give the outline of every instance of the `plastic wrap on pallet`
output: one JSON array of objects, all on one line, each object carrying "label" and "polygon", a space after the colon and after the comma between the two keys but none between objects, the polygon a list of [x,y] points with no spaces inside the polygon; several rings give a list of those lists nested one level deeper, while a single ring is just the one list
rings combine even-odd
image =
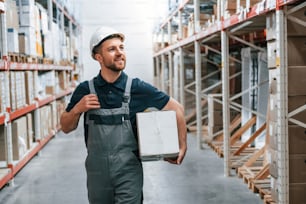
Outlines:
[{"label": "plastic wrap on pallet", "polygon": [[[257,52],[258,58],[258,84],[262,84],[262,85],[258,87],[257,106],[257,111],[263,115],[266,116],[267,114],[268,99],[269,93],[269,84],[267,83],[269,80],[269,71],[267,65],[267,53],[265,52],[259,52],[258,54]],[[260,148],[265,145],[265,133],[263,132],[260,136],[256,138],[255,142],[256,148]],[[266,121],[266,117],[260,117],[261,116],[257,117],[256,126],[257,131]]]},{"label": "plastic wrap on pallet", "polygon": [[34,27],[26,26],[21,26],[19,29],[19,34],[24,33],[25,37],[27,40],[26,44],[26,48],[25,50],[27,55],[37,56],[36,47],[36,32]]},{"label": "plastic wrap on pallet", "polygon": [[19,45],[18,34],[18,30],[14,28],[8,28],[7,31],[7,48],[8,52],[12,52],[17,53],[19,52]]},{"label": "plastic wrap on pallet", "polygon": [[6,5],[6,25],[9,29],[10,28],[18,29],[19,25],[18,10],[16,4],[16,2],[12,0],[7,0],[5,1]]},{"label": "plastic wrap on pallet", "polygon": [[40,28],[42,34],[47,34],[49,32],[48,23],[48,14],[46,9],[40,4],[36,2],[36,4],[35,4],[37,7],[39,11],[39,18],[40,16],[39,20]]},{"label": "plastic wrap on pallet", "polygon": [[44,52],[44,56],[45,58],[49,58],[53,59],[54,58],[53,49],[53,32],[49,32],[51,31],[48,32],[43,35],[43,42]]},{"label": "plastic wrap on pallet", "polygon": [[59,62],[61,58],[60,45],[60,32],[59,25],[53,22],[52,25],[52,37],[53,41],[52,39],[53,45],[53,58],[55,63],[58,63]]},{"label": "plastic wrap on pallet", "polygon": [[19,25],[22,26],[27,26],[36,27],[37,22],[36,21],[36,16],[37,14],[35,9],[35,5],[34,4],[32,5],[22,6],[18,6],[19,21]]}]

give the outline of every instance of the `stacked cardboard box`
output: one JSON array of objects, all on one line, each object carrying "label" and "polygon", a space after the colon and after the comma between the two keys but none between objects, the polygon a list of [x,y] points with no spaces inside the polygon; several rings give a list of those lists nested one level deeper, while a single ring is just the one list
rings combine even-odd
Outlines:
[{"label": "stacked cardboard box", "polygon": [[25,76],[24,72],[20,71],[16,72],[15,73],[15,77],[16,97],[16,108],[19,109],[23,107],[27,104],[26,101],[25,81]]},{"label": "stacked cardboard box", "polygon": [[16,98],[16,87],[15,80],[16,82],[15,77],[15,72],[10,72],[10,107],[12,111],[13,111],[17,109]]},{"label": "stacked cardboard box", "polygon": [[26,103],[28,104],[32,104],[34,102],[35,94],[34,77],[33,71],[26,71],[25,74],[25,83]]},{"label": "stacked cardboard box", "polygon": [[48,136],[54,131],[52,125],[52,119],[51,106],[49,105],[45,105],[39,109],[40,113],[40,136],[42,139]]},{"label": "stacked cardboard box", "polygon": [[27,120],[27,149],[31,149],[33,145],[34,139],[34,130],[33,126],[34,128],[33,124],[34,125],[32,113],[28,113],[26,116]]},{"label": "stacked cardboard box", "polygon": [[13,111],[23,107],[27,104],[26,101],[25,83],[25,77],[24,72],[18,71],[11,71],[10,74],[10,94],[11,108]]},{"label": "stacked cardboard box", "polygon": [[69,87],[69,76],[67,72],[65,71],[61,71],[57,73],[59,74],[58,75],[59,85],[60,89],[65,90]]},{"label": "stacked cardboard box", "polygon": [[6,82],[5,77],[6,79],[6,72],[0,72],[0,114],[4,112],[5,112],[6,105],[7,101],[6,92],[6,88],[4,87],[7,87],[5,83]]},{"label": "stacked cardboard box", "polygon": [[8,28],[7,31],[7,39],[8,37],[7,43],[8,41],[7,46],[8,52],[17,53],[19,52],[19,47],[18,34],[18,30],[13,28]]},{"label": "stacked cardboard box", "polygon": [[27,126],[27,120],[25,116],[24,116],[17,119],[12,122],[12,132],[13,156],[13,160],[20,160],[25,154],[27,150],[27,130],[26,132]]},{"label": "stacked cardboard box", "polygon": [[56,123],[59,127],[60,122],[60,118],[62,113],[64,112],[66,107],[66,103],[65,100],[57,100],[56,102],[57,112],[56,114],[57,118]]},{"label": "stacked cardboard box", "polygon": [[11,0],[7,0],[5,1],[6,5],[6,24],[7,28],[11,28],[17,30],[18,30],[19,26],[18,7],[17,9],[16,2],[17,1]]},{"label": "stacked cardboard box", "polygon": [[0,161],[7,161],[7,143],[6,136],[4,130],[4,125],[0,125]]}]

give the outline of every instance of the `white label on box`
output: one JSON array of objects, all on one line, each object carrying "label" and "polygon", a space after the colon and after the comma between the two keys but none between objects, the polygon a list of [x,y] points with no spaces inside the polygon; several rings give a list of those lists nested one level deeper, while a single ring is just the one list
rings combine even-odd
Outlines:
[{"label": "white label on box", "polygon": [[177,126],[176,115],[175,111],[155,111],[151,112],[136,113],[138,131],[138,139],[140,152],[140,156],[143,161],[158,160],[167,157],[175,157],[179,154],[178,133]]}]

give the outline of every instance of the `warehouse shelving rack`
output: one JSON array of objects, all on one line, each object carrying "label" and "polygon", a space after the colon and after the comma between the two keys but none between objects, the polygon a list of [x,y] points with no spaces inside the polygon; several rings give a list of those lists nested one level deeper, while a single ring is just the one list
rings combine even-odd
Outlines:
[{"label": "warehouse shelving rack", "polygon": [[[74,87],[69,87],[64,90],[44,97],[36,97],[33,103],[27,105],[21,108],[15,110],[11,110],[10,103],[10,95],[9,91],[6,91],[5,102],[6,110],[2,113],[0,113],[0,126],[4,126],[4,134],[7,145],[6,147],[7,151],[7,161],[0,162],[0,188],[4,187],[5,185],[9,183],[13,185],[14,177],[35,155],[39,154],[42,149],[48,142],[51,139],[55,136],[56,132],[60,130],[60,126],[56,125],[48,135],[41,135],[40,128],[40,117],[39,108],[49,104],[54,108],[56,108],[56,101],[64,98],[72,93]],[[1,51],[2,59],[0,59],[0,71],[5,73],[5,90],[10,90],[9,89],[9,73],[12,71],[32,71],[37,76],[39,72],[50,71],[55,72],[53,71],[72,73],[76,71],[78,64],[70,64],[66,65],[50,64],[42,64],[37,62],[31,63],[10,62],[7,49],[6,22],[6,14],[5,1],[0,1],[1,39],[2,50]],[[24,116],[29,113],[34,113],[34,130],[35,140],[33,145],[20,160],[16,161],[13,160],[12,139],[12,121],[22,116]],[[53,20],[54,16],[53,10],[59,14],[61,18],[57,19],[61,25],[61,27],[67,29],[71,37],[71,35],[74,30],[80,31],[80,26],[73,16],[56,0],[50,0],[42,2],[47,4],[44,6],[47,7],[49,19],[49,26],[51,29],[51,24]],[[38,0],[36,2],[42,3]]]},{"label": "warehouse shelving rack", "polygon": [[[260,84],[234,95],[230,93],[230,60],[234,60],[240,64],[239,59],[234,59],[229,55],[235,41],[257,50],[264,52],[267,50],[258,45],[266,46],[266,15],[272,14],[276,14],[276,26],[274,30],[276,37],[277,50],[272,50],[275,55],[274,62],[277,65],[273,68],[279,72],[275,77],[277,81],[277,116],[278,153],[278,173],[279,177],[274,187],[277,191],[278,203],[285,204],[289,203],[289,162],[288,139],[288,121],[292,122],[299,126],[306,128],[305,124],[292,118],[295,114],[305,111],[305,104],[288,113],[288,68],[287,37],[287,19],[295,22],[305,27],[305,21],[290,15],[306,6],[306,2],[295,0],[275,0],[261,1],[251,6],[246,6],[241,9],[237,0],[237,7],[240,12],[235,13],[230,16],[226,16],[224,6],[227,0],[218,0],[218,15],[215,22],[211,21],[209,26],[203,29],[199,28],[200,13],[199,4],[204,1],[196,0],[185,0],[179,5],[159,27],[156,33],[156,39],[161,39],[158,43],[160,49],[156,50],[154,55],[155,71],[158,86],[163,90],[169,90],[169,94],[172,95],[179,89],[180,90],[178,98],[185,105],[185,93],[188,92],[184,79],[184,49],[193,47],[195,67],[195,78],[196,90],[194,91],[196,99],[196,133],[199,147],[201,147],[201,139],[203,134],[202,121],[204,117],[202,115],[202,99],[206,97],[203,93],[201,66],[201,54],[206,54],[208,50],[220,53],[222,59],[219,65],[222,71],[222,78],[223,130],[223,134],[224,172],[225,176],[230,176],[231,165],[230,140],[230,109],[235,108],[239,109],[244,107],[232,101],[244,93],[252,90],[258,88]],[[185,7],[192,5],[194,9],[194,25],[195,32],[187,37],[183,37],[182,17]],[[180,57],[179,64],[179,86],[173,86],[172,79],[174,75],[171,70],[173,69],[172,61],[172,57],[173,52],[178,52]],[[173,22],[176,17],[178,18],[178,42],[173,42],[171,38],[174,29]],[[250,110],[252,114],[265,118],[269,123],[269,116],[263,115],[259,112]],[[169,79],[167,82],[164,75],[165,68],[169,70]],[[216,50],[209,44],[218,43],[220,48]],[[252,32],[259,36],[256,40],[254,35],[247,35]],[[250,5],[250,0],[246,0],[246,5]],[[165,84],[165,81],[169,84],[167,88]],[[270,202],[265,200],[265,204]],[[165,38],[167,34],[168,39]],[[247,36],[251,38],[244,38]],[[267,134],[269,130],[267,127]],[[294,7],[290,9],[286,8]]]}]

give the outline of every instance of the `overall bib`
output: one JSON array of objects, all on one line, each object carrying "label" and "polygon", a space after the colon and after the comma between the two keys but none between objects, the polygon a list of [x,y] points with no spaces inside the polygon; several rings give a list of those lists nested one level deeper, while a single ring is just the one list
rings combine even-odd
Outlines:
[{"label": "overall bib", "polygon": [[[90,204],[138,204],[142,203],[143,172],[141,163],[136,155],[138,151],[138,146],[131,125],[129,118],[129,104],[132,79],[128,77],[122,103],[122,107],[111,109],[102,109],[91,110],[87,112],[86,122],[88,125],[88,132],[87,149],[88,153],[85,164],[87,173],[87,182],[88,196]],[[94,86],[93,80],[89,80],[90,93],[96,94]]]}]

